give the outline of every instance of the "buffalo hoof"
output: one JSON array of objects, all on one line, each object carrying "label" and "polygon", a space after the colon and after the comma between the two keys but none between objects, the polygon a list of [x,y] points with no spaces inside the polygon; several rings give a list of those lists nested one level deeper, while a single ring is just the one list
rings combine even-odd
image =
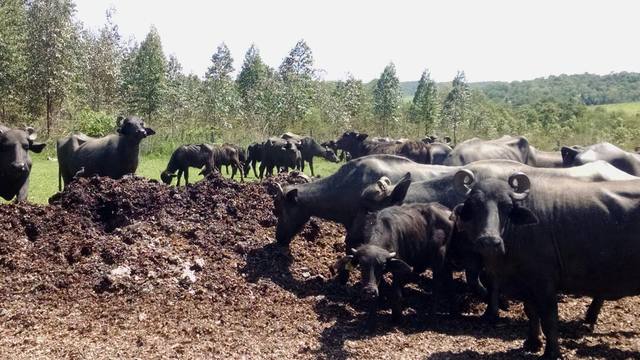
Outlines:
[{"label": "buffalo hoof", "polygon": [[539,352],[542,347],[542,341],[538,338],[533,339],[527,338],[523,344],[523,348],[526,352],[535,353]]},{"label": "buffalo hoof", "polygon": [[501,298],[498,303],[499,309],[505,311],[509,311],[509,301],[504,298]]},{"label": "buffalo hoof", "polygon": [[337,280],[338,284],[343,285],[343,286],[347,284],[349,279],[349,272],[345,270],[340,270],[337,275],[336,278],[336,282]]},{"label": "buffalo hoof", "polygon": [[552,350],[546,349],[544,353],[540,358],[540,359],[549,360],[554,360],[563,359],[562,355],[559,350]]},{"label": "buffalo hoof", "polygon": [[487,309],[481,317],[482,322],[489,324],[495,324],[497,323],[499,319],[499,315],[498,314],[488,310]]}]

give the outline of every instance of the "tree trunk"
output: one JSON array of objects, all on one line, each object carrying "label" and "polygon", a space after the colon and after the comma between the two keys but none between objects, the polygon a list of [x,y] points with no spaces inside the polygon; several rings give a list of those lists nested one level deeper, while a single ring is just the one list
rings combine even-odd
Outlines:
[{"label": "tree trunk", "polygon": [[46,125],[47,137],[49,137],[51,128],[52,116],[52,102],[50,94],[46,94]]}]

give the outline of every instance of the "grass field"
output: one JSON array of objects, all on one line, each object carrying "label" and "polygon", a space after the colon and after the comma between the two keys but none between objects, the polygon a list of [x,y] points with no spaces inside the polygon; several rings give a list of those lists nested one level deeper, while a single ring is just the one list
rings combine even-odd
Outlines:
[{"label": "grass field", "polygon": [[[30,202],[45,204],[48,202],[48,198],[58,191],[58,165],[56,161],[52,161],[47,159],[46,155],[40,154],[31,154],[33,165],[30,178],[29,199]],[[159,175],[165,169],[170,155],[166,156],[150,156],[142,157],[136,174],[147,178],[159,180]],[[315,174],[324,177],[329,175],[336,171],[342,164],[336,164],[325,161],[321,159],[314,159],[314,166]],[[192,168],[190,171],[190,182],[195,182],[201,180],[202,176],[197,175],[199,171]],[[253,176],[253,171],[250,171],[247,181],[254,181],[258,180]],[[310,176],[310,169],[306,165],[304,172]],[[222,173],[226,176],[230,177],[223,168]],[[234,178],[239,181],[239,175]]]},{"label": "grass field", "polygon": [[640,115],[640,102],[633,102],[629,103],[610,104],[593,106],[592,108],[597,109],[601,108],[602,109],[613,112],[614,111],[623,112],[632,115]]}]

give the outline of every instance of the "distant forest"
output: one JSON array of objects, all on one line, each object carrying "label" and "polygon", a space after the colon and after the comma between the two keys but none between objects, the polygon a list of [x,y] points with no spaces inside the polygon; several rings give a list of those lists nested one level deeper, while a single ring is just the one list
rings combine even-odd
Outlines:
[{"label": "distant forest", "polygon": [[[533,104],[540,101],[559,101],[563,102],[578,101],[586,105],[596,105],[617,103],[634,102],[640,101],[640,73],[626,72],[619,72],[606,75],[584,74],[550,76],[531,80],[506,82],[494,81],[469,83],[470,88],[480,90],[491,99],[515,105]],[[418,80],[400,83],[404,96],[413,96],[418,86]],[[444,89],[450,86],[450,83],[437,83],[438,87]]]}]

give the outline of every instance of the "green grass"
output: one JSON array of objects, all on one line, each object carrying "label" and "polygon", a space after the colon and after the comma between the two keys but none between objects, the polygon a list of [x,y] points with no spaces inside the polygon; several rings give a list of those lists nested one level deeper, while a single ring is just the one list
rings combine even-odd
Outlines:
[{"label": "green grass", "polygon": [[[48,160],[46,155],[42,154],[31,154],[33,165],[30,177],[30,184],[28,200],[35,203],[46,204],[49,198],[58,191],[58,165],[56,161]],[[159,175],[165,168],[170,156],[164,156],[155,155],[142,157],[136,174],[147,178],[159,180]],[[314,166],[315,174],[324,177],[332,174],[342,165],[328,162],[321,159],[314,159]],[[199,169],[190,168],[190,182],[192,183],[200,180],[204,177],[198,175]],[[246,180],[253,181],[257,180],[253,175],[253,170],[251,170]],[[305,173],[310,176],[310,169],[306,165]],[[222,172],[224,176],[230,177],[223,167]],[[239,175],[234,178],[239,181]]]},{"label": "green grass", "polygon": [[626,103],[610,104],[593,106],[592,108],[597,109],[602,109],[606,111],[612,112],[616,111],[617,112],[622,112],[626,113],[630,115],[640,115],[640,102],[629,102],[631,103]]}]

